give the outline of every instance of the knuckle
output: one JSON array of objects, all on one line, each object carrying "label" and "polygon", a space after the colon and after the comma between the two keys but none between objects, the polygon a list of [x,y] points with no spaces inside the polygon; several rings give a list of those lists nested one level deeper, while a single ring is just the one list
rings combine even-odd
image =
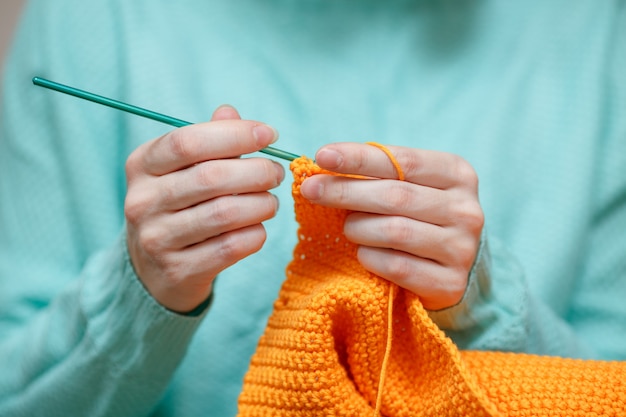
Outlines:
[{"label": "knuckle", "polygon": [[218,255],[220,259],[223,259],[226,264],[232,264],[242,259],[246,256],[258,250],[262,245],[265,240],[265,231],[263,227],[259,225],[258,229],[260,232],[252,234],[247,233],[244,237],[237,234],[229,234],[221,241],[218,251]]},{"label": "knuckle", "polygon": [[427,303],[426,307],[433,310],[438,310],[450,307],[459,303],[462,299],[465,293],[468,279],[466,275],[462,275],[454,270],[449,269],[445,272],[439,272],[437,279],[433,279],[428,287],[423,289],[420,295],[424,296]]},{"label": "knuckle", "polygon": [[464,241],[457,242],[457,247],[454,253],[455,264],[461,267],[466,273],[470,270],[473,263],[475,259],[477,251],[477,244],[474,242],[468,239]]},{"label": "knuckle", "polygon": [[393,256],[388,259],[386,266],[386,274],[388,279],[394,282],[403,282],[407,280],[412,274],[412,268],[409,262],[406,257],[400,256]]},{"label": "knuckle", "polygon": [[138,165],[139,167],[141,162],[142,157],[140,153],[139,148],[131,153],[128,157],[125,162],[125,171],[127,178],[131,178],[138,170]]},{"label": "knuckle", "polygon": [[217,198],[212,201],[211,208],[209,215],[209,219],[210,223],[221,228],[226,227],[234,222],[238,218],[240,217],[242,208],[237,204],[233,204],[231,198]]},{"label": "knuckle", "polygon": [[350,158],[347,162],[351,162],[353,166],[349,167],[359,172],[365,169],[371,164],[369,155],[371,150],[368,148],[364,148],[359,150],[356,158]]},{"label": "knuckle", "polygon": [[484,225],[484,213],[479,203],[475,201],[473,201],[467,205],[464,211],[464,222],[466,226],[470,231],[475,232],[480,232]]},{"label": "knuckle", "polygon": [[406,221],[403,217],[392,216],[387,219],[385,226],[386,228],[385,233],[387,237],[388,242],[392,247],[396,247],[400,245],[406,245],[406,243],[412,241],[414,237],[412,229],[408,226]]},{"label": "knuckle", "polygon": [[468,186],[474,190],[478,188],[478,176],[475,170],[471,164],[466,160],[458,155],[454,155],[453,164],[453,168],[455,176],[461,183]]},{"label": "knuckle", "polygon": [[142,228],[139,232],[138,241],[140,246],[146,254],[148,254],[158,265],[162,259],[161,253],[164,247],[164,243],[163,234],[159,232],[156,228]]},{"label": "knuckle", "polygon": [[475,199],[466,199],[466,200],[458,202],[453,206],[451,216],[454,220],[455,223],[460,225],[465,229],[470,231],[473,233],[481,231],[484,224],[484,213],[480,204]]},{"label": "knuckle", "polygon": [[166,259],[162,259],[161,266],[161,272],[164,279],[163,285],[170,289],[176,288],[185,281],[187,275],[186,271],[184,267],[181,263],[174,260]]},{"label": "knuckle", "polygon": [[[341,203],[349,202],[352,194],[351,189],[348,183],[342,181],[338,181],[332,189],[336,191],[334,198]],[[331,178],[328,182],[332,184],[336,183]],[[324,194],[324,199],[326,196]]]},{"label": "knuckle", "polygon": [[413,197],[402,182],[394,181],[382,192],[382,196],[381,203],[387,212],[394,212],[410,210],[414,204]]},{"label": "knuckle", "polygon": [[316,178],[315,176],[306,181],[317,182],[324,185],[324,193],[322,194],[320,199],[328,201],[332,201],[339,204],[343,204],[350,201],[352,193],[352,190],[349,182],[340,178],[328,177],[324,175],[321,175]]},{"label": "knuckle", "polygon": [[418,152],[410,153],[410,157],[402,157],[402,155],[398,155],[398,162],[403,169],[404,172],[409,173],[413,172],[414,173],[419,173],[423,168],[425,164],[423,156]]},{"label": "knuckle", "polygon": [[129,193],[126,197],[124,207],[124,214],[126,219],[129,223],[134,225],[139,223],[139,222],[144,216],[148,209],[149,205],[147,200],[140,196],[134,193]]},{"label": "knuckle", "polygon": [[203,163],[196,165],[195,170],[195,181],[202,187],[206,189],[213,189],[217,187],[226,173],[224,171],[223,167],[221,167],[221,164],[209,163]]},{"label": "knuckle", "polygon": [[475,259],[478,248],[478,244],[473,237],[471,239],[469,236],[461,237],[455,234],[451,234],[443,241],[441,247],[445,248],[445,258],[442,260],[444,264],[463,269],[467,273],[470,269]]},{"label": "knuckle", "polygon": [[353,151],[356,153],[349,158],[344,158],[341,162],[338,168],[348,171],[355,172],[360,172],[368,167],[370,158],[370,154],[371,150],[367,147],[363,147],[361,148],[357,148]]},{"label": "knuckle", "polygon": [[471,217],[469,220],[469,226],[470,230],[478,235],[480,234],[484,226],[485,221],[484,212],[481,210],[477,210]]},{"label": "knuckle", "polygon": [[218,257],[223,260],[227,263],[235,262],[241,258],[242,248],[242,244],[239,240],[232,237],[226,237],[221,243],[219,249],[219,253]]},{"label": "knuckle", "polygon": [[447,300],[446,305],[451,306],[457,304],[463,297],[465,293],[467,286],[468,279],[467,272],[459,271],[453,271],[450,275],[441,289],[442,297]]},{"label": "knuckle", "polygon": [[163,204],[167,206],[171,204],[173,205],[178,203],[177,198],[180,188],[179,183],[172,181],[163,181],[159,183],[159,189],[155,193],[155,197],[156,198],[152,199],[151,206],[161,205]]},{"label": "knuckle", "polygon": [[166,136],[170,152],[176,157],[183,159],[187,159],[191,154],[191,150],[189,146],[187,135],[180,129],[176,129],[171,132]]}]

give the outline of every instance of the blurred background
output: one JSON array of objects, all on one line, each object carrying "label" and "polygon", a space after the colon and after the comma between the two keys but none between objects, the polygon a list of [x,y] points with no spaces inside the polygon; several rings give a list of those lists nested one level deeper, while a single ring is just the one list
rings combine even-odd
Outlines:
[{"label": "blurred background", "polygon": [[8,48],[12,38],[14,30],[25,0],[0,0],[0,72],[4,67],[4,62]]}]

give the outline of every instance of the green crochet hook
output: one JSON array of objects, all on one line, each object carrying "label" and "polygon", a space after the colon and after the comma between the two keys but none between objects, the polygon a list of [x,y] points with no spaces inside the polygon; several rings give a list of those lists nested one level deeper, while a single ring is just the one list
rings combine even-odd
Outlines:
[{"label": "green crochet hook", "polygon": [[[32,81],[35,85],[40,86],[70,95],[100,104],[157,121],[177,127],[181,127],[193,124],[192,123],[132,105],[72,87],[54,82],[40,77],[34,77]],[[260,152],[285,160],[292,161],[300,156],[298,155],[275,148],[271,147],[267,147],[260,150]]]}]

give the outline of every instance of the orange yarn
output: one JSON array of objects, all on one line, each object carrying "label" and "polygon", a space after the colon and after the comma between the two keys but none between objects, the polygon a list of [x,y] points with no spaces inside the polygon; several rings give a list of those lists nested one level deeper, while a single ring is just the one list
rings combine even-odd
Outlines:
[{"label": "orange yarn", "polygon": [[311,204],[300,195],[299,188],[304,179],[323,171],[308,159],[300,158],[292,162],[296,218],[300,225],[299,240],[273,311],[250,364],[239,400],[239,416],[371,416],[375,410],[379,379],[386,347],[386,311],[393,308],[393,339],[382,397],[381,412],[386,416],[465,416],[626,415],[626,362],[593,361],[500,352],[460,351],[430,319],[416,295],[399,288],[395,292],[395,302],[390,307],[388,296],[391,284],[365,270],[356,260],[356,246],[345,239],[342,230],[347,212]]},{"label": "orange yarn", "polygon": [[[391,284],[388,291],[388,302],[387,325],[387,335],[386,346],[380,373],[375,408],[374,413],[374,417],[378,417],[380,414],[380,410],[382,403],[382,396],[389,358],[391,351],[393,324],[393,305],[395,285]],[[405,177],[403,170],[396,158],[386,146],[375,142],[366,142],[366,144],[376,147],[383,151],[387,156],[397,172],[398,180],[404,181]]]},{"label": "orange yarn", "polygon": [[405,177],[402,169],[395,157],[387,147],[383,145],[376,142],[366,142],[366,144],[376,147],[383,151],[387,156],[390,160],[396,171],[398,175],[398,180],[404,181]]},{"label": "orange yarn", "polygon": [[393,306],[395,285],[390,284],[388,291],[387,327],[387,336],[385,348],[379,379],[374,413],[374,417],[380,416],[380,411],[382,404],[382,394],[383,394],[385,378],[390,356],[393,336],[392,337],[393,327]]}]

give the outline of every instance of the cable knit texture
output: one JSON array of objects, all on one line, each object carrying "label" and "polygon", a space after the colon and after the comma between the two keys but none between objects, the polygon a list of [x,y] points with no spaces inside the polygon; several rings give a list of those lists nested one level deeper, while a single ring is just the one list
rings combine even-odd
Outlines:
[{"label": "cable knit texture", "polygon": [[[294,161],[291,166],[294,177],[293,192],[297,220],[300,226],[298,243],[284,283],[244,381],[244,387],[239,399],[239,416],[374,416],[379,381],[387,340],[389,282],[366,271],[356,260],[356,246],[344,238],[342,228],[347,212],[311,204],[299,194],[300,184],[308,177],[323,171],[310,160],[304,157]],[[460,351],[430,319],[417,296],[399,288],[393,298],[392,345],[383,388],[381,414],[387,416],[427,416],[570,415],[626,415],[626,363],[584,360],[501,352]]]}]

